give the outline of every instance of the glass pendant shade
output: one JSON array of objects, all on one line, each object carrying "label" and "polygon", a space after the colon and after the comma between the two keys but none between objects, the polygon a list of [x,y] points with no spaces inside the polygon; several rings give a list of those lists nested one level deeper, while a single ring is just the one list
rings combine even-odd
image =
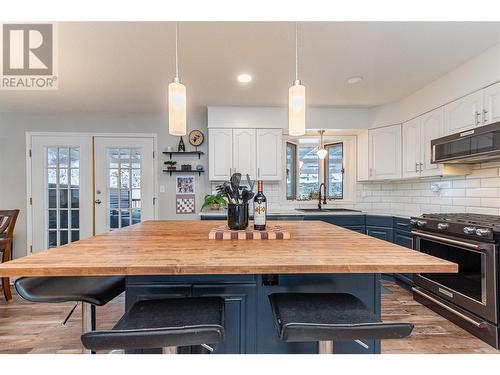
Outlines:
[{"label": "glass pendant shade", "polygon": [[289,135],[294,136],[300,136],[305,134],[305,111],[306,105],[305,86],[301,85],[299,81],[295,81],[294,85],[289,88]]},{"label": "glass pendant shade", "polygon": [[325,159],[325,158],[327,154],[327,150],[324,148],[322,148],[317,151],[317,156],[321,159]]},{"label": "glass pendant shade", "polygon": [[168,87],[168,96],[169,118],[169,134],[177,136],[181,136],[186,135],[186,87],[182,84],[177,79],[170,83]]}]

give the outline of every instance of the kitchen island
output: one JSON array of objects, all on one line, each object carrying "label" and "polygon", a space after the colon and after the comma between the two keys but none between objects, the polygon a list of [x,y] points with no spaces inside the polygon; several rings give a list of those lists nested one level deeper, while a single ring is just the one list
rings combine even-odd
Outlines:
[{"label": "kitchen island", "polygon": [[[216,347],[216,353],[316,353],[316,343],[283,343],[278,340],[267,295],[276,292],[345,292],[354,294],[364,301],[376,314],[380,316],[380,273],[457,272],[457,265],[340,227],[319,221],[295,222],[282,221],[278,224],[291,233],[291,240],[218,241],[208,239],[209,230],[224,223],[215,221],[149,221],[63,246],[49,251],[17,259],[0,265],[0,276],[88,276],[127,275],[126,305],[130,307],[137,299],[152,298],[219,295],[226,299],[226,341]],[[380,353],[379,341],[367,341],[365,346],[352,342],[336,342],[336,353]]]}]

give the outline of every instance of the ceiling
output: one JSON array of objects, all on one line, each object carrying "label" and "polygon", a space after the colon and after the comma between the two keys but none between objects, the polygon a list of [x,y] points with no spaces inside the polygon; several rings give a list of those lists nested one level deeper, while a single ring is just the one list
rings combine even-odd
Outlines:
[{"label": "ceiling", "polygon": [[[307,88],[308,106],[331,106],[366,107],[392,102],[408,95],[485,50],[500,42],[500,23],[481,22],[299,22],[299,77]],[[167,87],[174,75],[175,24],[171,22],[73,22],[59,24],[59,89],[55,91],[0,91],[0,111],[21,111],[164,112]],[[273,106],[287,106],[288,88],[294,78],[294,24],[290,22],[182,22],[180,26],[180,76],[188,91],[188,110],[197,111],[208,105]],[[245,85],[237,82],[236,77],[243,72],[251,74],[254,81]],[[365,77],[361,84],[347,85],[346,78],[358,75]]]}]

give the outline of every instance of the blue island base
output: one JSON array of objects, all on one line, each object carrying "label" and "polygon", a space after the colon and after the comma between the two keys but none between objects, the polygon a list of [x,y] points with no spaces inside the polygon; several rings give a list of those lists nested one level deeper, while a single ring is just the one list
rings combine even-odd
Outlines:
[{"label": "blue island base", "polygon": [[[281,274],[279,275],[216,275],[194,276],[135,276],[127,278],[126,295],[126,309],[140,299],[185,297],[194,296],[219,296],[225,299],[225,323],[226,337],[223,343],[213,345],[215,349],[214,353],[235,354],[310,354],[317,353],[318,347],[317,343],[284,343],[279,340],[268,298],[269,294],[280,292],[339,292],[350,293],[358,297],[380,317],[380,274]],[[367,348],[353,341],[335,341],[334,346],[335,353],[375,354],[380,352],[380,342],[376,340],[365,340]],[[201,351],[199,347],[184,347],[179,350],[183,353],[196,353]]]}]

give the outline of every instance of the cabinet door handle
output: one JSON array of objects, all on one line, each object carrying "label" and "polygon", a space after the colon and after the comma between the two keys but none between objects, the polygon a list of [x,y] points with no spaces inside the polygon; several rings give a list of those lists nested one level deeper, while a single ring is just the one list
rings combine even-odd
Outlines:
[{"label": "cabinet door handle", "polygon": [[486,124],[488,120],[487,116],[488,112],[486,109],[483,109],[483,123]]},{"label": "cabinet door handle", "polygon": [[480,117],[481,113],[477,111],[475,114],[476,118],[476,125],[480,125],[481,124]]},{"label": "cabinet door handle", "polygon": [[419,163],[418,162],[415,162],[415,172],[418,172],[420,170],[418,169]]},{"label": "cabinet door handle", "polygon": [[421,162],[419,163],[420,167],[420,172],[423,172],[423,164],[425,164]]},{"label": "cabinet door handle", "polygon": [[257,174],[260,179],[260,168],[257,169]]}]

